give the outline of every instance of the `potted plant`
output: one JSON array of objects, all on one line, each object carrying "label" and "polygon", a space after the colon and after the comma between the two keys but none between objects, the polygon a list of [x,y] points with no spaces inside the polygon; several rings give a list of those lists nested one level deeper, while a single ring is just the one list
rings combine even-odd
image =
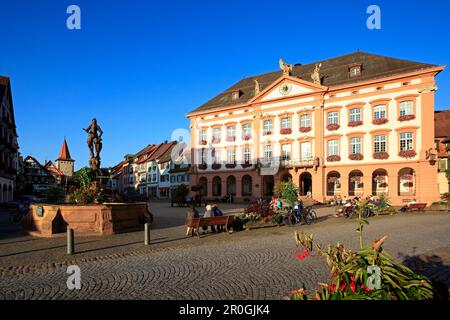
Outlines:
[{"label": "potted plant", "polygon": [[326,128],[328,129],[326,130],[333,131],[338,130],[340,128],[339,124],[328,124]]},{"label": "potted plant", "polygon": [[384,160],[389,158],[389,154],[386,152],[376,152],[374,153],[373,154],[373,158],[376,159],[380,160]]},{"label": "potted plant", "polygon": [[303,133],[305,133],[311,131],[311,127],[309,126],[307,127],[300,127],[299,131]]},{"label": "potted plant", "polygon": [[411,120],[416,118],[415,115],[405,115],[401,116],[397,119],[400,121],[406,121]]},{"label": "potted plant", "polygon": [[364,123],[361,121],[350,121],[348,124],[349,127],[354,127],[362,125]]},{"label": "potted plant", "polygon": [[356,153],[354,154],[350,154],[349,157],[350,160],[363,160],[364,156],[360,153]]},{"label": "potted plant", "polygon": [[413,150],[404,150],[399,152],[399,156],[405,158],[411,158],[415,156],[416,156],[416,152]]},{"label": "potted plant", "polygon": [[290,128],[283,128],[280,130],[280,134],[286,135],[284,134],[290,134],[292,133],[292,129]]},{"label": "potted plant", "polygon": [[333,162],[340,161],[341,159],[339,155],[330,155],[332,156],[328,156],[327,159],[328,162]]},{"label": "potted plant", "polygon": [[374,119],[372,122],[373,124],[378,125],[384,124],[388,122],[388,119],[384,118],[377,118],[379,119]]}]

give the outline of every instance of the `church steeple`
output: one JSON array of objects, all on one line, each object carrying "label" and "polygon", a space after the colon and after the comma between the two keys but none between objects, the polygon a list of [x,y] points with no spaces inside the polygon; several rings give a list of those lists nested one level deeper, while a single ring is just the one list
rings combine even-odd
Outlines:
[{"label": "church steeple", "polygon": [[70,154],[66,139],[65,137],[64,140],[64,141],[60,151],[59,156],[57,160],[72,160]]},{"label": "church steeple", "polygon": [[63,172],[64,175],[69,177],[73,176],[74,172],[74,162],[76,161],[71,158],[66,138],[64,138],[64,141],[61,148],[58,159],[56,160],[55,164],[58,169]]}]

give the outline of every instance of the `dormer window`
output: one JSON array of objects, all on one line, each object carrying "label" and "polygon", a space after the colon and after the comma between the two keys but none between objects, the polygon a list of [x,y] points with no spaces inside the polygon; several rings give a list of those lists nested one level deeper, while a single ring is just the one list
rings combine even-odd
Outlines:
[{"label": "dormer window", "polygon": [[232,100],[235,101],[233,100],[238,100],[240,97],[240,90],[236,90],[238,91],[233,91],[232,94]]},{"label": "dormer window", "polygon": [[361,74],[362,68],[362,64],[353,64],[349,66],[349,74],[350,78],[360,76]]}]

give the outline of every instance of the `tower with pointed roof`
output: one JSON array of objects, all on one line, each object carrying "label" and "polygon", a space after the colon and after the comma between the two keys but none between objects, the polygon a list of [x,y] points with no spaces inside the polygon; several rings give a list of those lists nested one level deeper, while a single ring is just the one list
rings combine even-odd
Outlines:
[{"label": "tower with pointed roof", "polygon": [[74,174],[74,162],[76,161],[71,158],[69,150],[66,139],[64,137],[64,141],[60,151],[58,159],[55,162],[56,166],[64,175],[68,177],[72,177]]}]

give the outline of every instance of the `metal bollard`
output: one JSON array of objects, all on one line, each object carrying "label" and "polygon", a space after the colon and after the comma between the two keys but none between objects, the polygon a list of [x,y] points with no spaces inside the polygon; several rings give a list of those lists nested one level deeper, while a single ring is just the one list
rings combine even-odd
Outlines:
[{"label": "metal bollard", "polygon": [[145,231],[145,237],[144,244],[146,245],[150,245],[150,227],[149,223],[145,223],[145,228],[144,233]]},{"label": "metal bollard", "polygon": [[67,254],[70,255],[74,254],[75,252],[74,235],[74,230],[69,228],[67,230]]}]

